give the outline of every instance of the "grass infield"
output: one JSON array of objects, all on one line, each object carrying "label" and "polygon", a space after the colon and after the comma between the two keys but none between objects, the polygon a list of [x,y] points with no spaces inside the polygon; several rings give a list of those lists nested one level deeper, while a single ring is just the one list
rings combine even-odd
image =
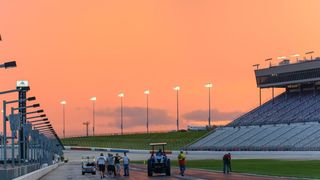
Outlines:
[{"label": "grass infield", "polygon": [[[252,159],[244,159],[240,160],[232,160],[232,172],[245,173],[256,174],[260,175],[277,176],[293,177],[302,178],[311,178],[320,179],[320,160],[286,160]],[[188,160],[187,163],[187,168],[193,168],[211,170],[215,170],[222,171],[222,160]],[[177,161],[172,159],[172,165],[177,167]],[[143,161],[136,161],[133,163],[143,164]]]},{"label": "grass infield", "polygon": [[73,146],[96,147],[120,148],[128,149],[136,149],[149,150],[150,148],[149,143],[164,142],[168,143],[166,148],[169,150],[178,150],[182,147],[198,139],[208,133],[208,131],[189,131],[187,132],[174,132],[162,133],[136,134],[120,135],[100,136],[78,137],[62,139],[62,143],[66,146]]}]

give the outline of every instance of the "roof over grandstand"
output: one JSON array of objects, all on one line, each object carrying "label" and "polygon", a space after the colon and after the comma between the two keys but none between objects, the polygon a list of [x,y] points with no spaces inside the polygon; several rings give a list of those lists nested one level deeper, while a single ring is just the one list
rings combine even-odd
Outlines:
[{"label": "roof over grandstand", "polygon": [[320,58],[316,58],[315,60],[305,60],[299,61],[291,64],[289,60],[285,60],[279,63],[279,66],[272,66],[268,68],[260,69],[255,70],[255,74],[258,87],[262,88],[279,87],[285,87],[289,85],[298,84],[312,83],[320,81]]}]

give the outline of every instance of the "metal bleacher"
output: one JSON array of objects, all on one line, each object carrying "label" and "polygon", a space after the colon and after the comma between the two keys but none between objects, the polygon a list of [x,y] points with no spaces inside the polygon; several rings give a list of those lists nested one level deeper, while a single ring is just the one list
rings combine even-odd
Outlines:
[{"label": "metal bleacher", "polygon": [[284,92],[236,119],[226,126],[217,128],[210,134],[204,138],[198,140],[194,143],[183,148],[189,150],[213,150],[220,151],[229,150],[227,151],[236,150],[249,151],[256,150],[263,151],[265,150],[270,151],[285,150],[290,151],[301,150],[305,151],[310,150],[320,150],[320,57],[313,60],[305,60],[294,63],[290,63],[290,59],[279,63],[279,66],[271,66],[267,68],[255,70],[256,81],[258,88],[284,88]]},{"label": "metal bleacher", "polygon": [[282,124],[273,125],[255,126],[244,126],[231,128],[231,127],[220,128],[215,130],[215,132],[203,139],[198,140],[196,143],[190,145],[186,149],[193,150],[215,150],[219,151],[228,150],[228,151],[233,150],[320,150],[319,146],[320,144],[320,123],[316,122],[308,122],[304,123]]},{"label": "metal bleacher", "polygon": [[214,132],[204,138],[199,140],[193,144],[189,145],[186,149],[193,150],[272,150],[320,150],[320,95],[311,91],[305,92],[296,92],[292,93],[286,92],[281,94],[257,108],[242,116],[226,126],[217,128]]}]

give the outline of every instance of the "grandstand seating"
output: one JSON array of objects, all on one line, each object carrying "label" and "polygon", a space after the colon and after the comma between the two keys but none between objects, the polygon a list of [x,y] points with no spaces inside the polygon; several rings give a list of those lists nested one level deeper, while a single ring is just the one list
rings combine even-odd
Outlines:
[{"label": "grandstand seating", "polygon": [[270,151],[281,150],[320,150],[320,123],[316,122],[307,122],[305,123],[279,124],[273,125],[252,126],[230,127],[221,127],[216,129],[215,131],[204,138],[199,140],[195,143],[188,146],[186,149],[191,150],[216,150],[220,151],[243,150],[266,150]]},{"label": "grandstand seating", "polygon": [[220,127],[215,130],[204,138],[198,140],[192,144],[185,147],[185,149],[190,150],[258,150],[320,150],[320,95],[319,95],[313,91],[300,91],[296,92],[285,92],[271,100],[243,115],[224,127]]},{"label": "grandstand seating", "polygon": [[278,96],[259,107],[240,117],[232,122],[227,126],[248,126],[255,125],[278,124],[290,123],[305,122],[309,122],[320,121],[320,108],[318,105],[320,101],[320,95],[315,94],[311,91],[312,92],[305,92],[301,93],[297,92],[293,93],[284,93]]}]

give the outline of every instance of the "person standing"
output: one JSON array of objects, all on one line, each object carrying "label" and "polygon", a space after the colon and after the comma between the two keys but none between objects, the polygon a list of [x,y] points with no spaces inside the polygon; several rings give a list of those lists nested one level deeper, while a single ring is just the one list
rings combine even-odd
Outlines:
[{"label": "person standing", "polygon": [[184,176],[185,168],[186,170],[185,164],[186,166],[186,159],[185,161],[186,157],[185,155],[182,150],[181,152],[180,150],[179,156],[178,154],[178,159],[180,170],[180,175],[183,176]]},{"label": "person standing", "polygon": [[121,167],[120,164],[120,160],[123,158],[120,156],[119,155],[117,152],[115,158],[114,156],[114,160],[116,171],[116,173],[119,177],[120,175]]},{"label": "person standing", "polygon": [[231,155],[232,154],[228,153],[228,165],[227,163],[229,172],[233,171],[231,169]]},{"label": "person standing", "polygon": [[114,156],[112,154],[108,154],[107,163],[108,161],[108,166],[107,171],[108,169],[108,174],[110,177],[113,173],[115,177],[116,175],[116,173],[114,163]]},{"label": "person standing", "polygon": [[105,177],[105,166],[106,160],[103,154],[104,153],[101,153],[97,160],[97,164],[100,172],[100,175],[101,179]]},{"label": "person standing", "polygon": [[229,161],[229,154],[225,154],[223,157],[223,170],[224,174],[229,173],[229,165],[228,167]]},{"label": "person standing", "polygon": [[123,160],[124,172],[124,176],[129,176],[129,166],[130,160],[125,151],[124,153],[124,157],[122,158]]}]

